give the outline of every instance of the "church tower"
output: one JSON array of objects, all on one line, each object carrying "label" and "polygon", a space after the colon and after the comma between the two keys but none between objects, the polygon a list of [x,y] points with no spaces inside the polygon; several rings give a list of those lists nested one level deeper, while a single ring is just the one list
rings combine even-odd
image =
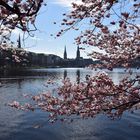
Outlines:
[{"label": "church tower", "polygon": [[19,38],[17,42],[18,42],[18,48],[21,48],[21,41],[20,36],[19,34]]},{"label": "church tower", "polygon": [[79,45],[77,48],[77,54],[76,59],[80,59],[80,54]]},{"label": "church tower", "polygon": [[65,45],[64,55],[64,59],[67,59],[67,56],[66,47]]}]

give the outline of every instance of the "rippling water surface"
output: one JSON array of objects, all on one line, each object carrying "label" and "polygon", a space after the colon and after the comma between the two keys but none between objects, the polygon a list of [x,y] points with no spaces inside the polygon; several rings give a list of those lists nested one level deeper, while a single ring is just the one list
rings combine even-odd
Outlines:
[{"label": "rippling water surface", "polygon": [[[47,120],[49,115],[45,112],[36,111],[34,112],[25,112],[19,111],[10,107],[6,106],[6,103],[10,102],[14,100],[17,100],[21,102],[26,102],[30,100],[25,98],[24,99],[23,94],[33,95],[49,90],[53,90],[54,87],[61,83],[59,82],[66,77],[69,77],[74,81],[76,81],[78,76],[82,82],[87,74],[93,75],[97,73],[93,70],[85,69],[68,68],[66,69],[62,68],[54,69],[38,69],[14,71],[8,72],[10,71],[2,72],[0,74],[0,133],[0,140],[140,140],[140,111],[137,111],[132,114],[126,112],[123,117],[119,120],[114,121],[110,120],[106,117],[101,115],[93,119],[82,120],[80,119],[75,120],[71,123],[67,123],[57,122],[51,125]],[[110,77],[117,83],[121,78],[128,75],[123,69],[116,69],[112,72],[109,72]],[[57,82],[53,85],[48,86],[50,87],[45,86],[46,82],[49,78]],[[41,127],[37,129],[33,126],[40,125]],[[139,71],[134,70],[134,73],[140,73]]]}]

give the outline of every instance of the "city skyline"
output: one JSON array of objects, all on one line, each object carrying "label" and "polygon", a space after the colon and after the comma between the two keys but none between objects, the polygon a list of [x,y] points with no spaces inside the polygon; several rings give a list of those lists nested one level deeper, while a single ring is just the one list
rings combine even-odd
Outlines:
[{"label": "city skyline", "polygon": [[[35,35],[34,37],[30,37],[23,42],[21,42],[24,49],[28,51],[31,51],[37,53],[53,54],[59,56],[63,58],[64,47],[66,46],[67,48],[68,58],[75,58],[76,54],[73,52],[76,52],[77,48],[77,46],[74,42],[74,38],[78,36],[80,34],[77,32],[69,31],[65,33],[65,34],[58,38],[54,38],[58,31],[59,31],[64,27],[60,27],[61,22],[63,18],[63,13],[69,13],[67,12],[71,9],[70,4],[73,0],[68,1],[70,2],[63,0],[48,0],[47,2],[47,6],[42,7],[36,21],[36,25],[38,29],[39,30],[34,33]],[[15,40],[17,40],[20,33],[21,37],[22,40],[23,36],[23,32],[17,29],[15,29],[12,34],[12,38]],[[86,50],[81,50],[81,56],[85,58],[88,58],[87,54],[91,49],[87,47],[86,46]],[[55,22],[58,24],[53,24]]]}]

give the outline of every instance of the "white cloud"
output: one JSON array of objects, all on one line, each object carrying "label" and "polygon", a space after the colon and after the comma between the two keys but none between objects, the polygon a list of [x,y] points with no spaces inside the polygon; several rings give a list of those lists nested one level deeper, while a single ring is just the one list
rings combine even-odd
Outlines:
[{"label": "white cloud", "polygon": [[78,4],[82,3],[81,0],[55,0],[51,3],[58,4],[61,6],[66,7],[72,7],[71,3],[73,3],[73,2]]},{"label": "white cloud", "polygon": [[13,34],[18,36],[20,35],[18,34],[23,35],[23,33],[20,29],[16,28],[12,31]]},{"label": "white cloud", "polygon": [[41,41],[42,39],[38,37],[34,36],[35,37],[30,37],[32,40]]},{"label": "white cloud", "polygon": [[41,41],[42,39],[36,36],[32,36],[34,37],[27,35],[27,32],[25,35],[24,34],[24,32],[17,28],[15,28],[12,32],[16,37],[20,35],[21,36],[23,36],[24,35],[24,38],[28,38],[28,36],[30,40],[31,39],[37,41]]}]

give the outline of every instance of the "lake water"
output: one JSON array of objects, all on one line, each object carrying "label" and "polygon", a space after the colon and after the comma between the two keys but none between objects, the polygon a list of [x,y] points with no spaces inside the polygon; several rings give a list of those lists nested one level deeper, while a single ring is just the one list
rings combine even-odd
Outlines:
[{"label": "lake water", "polygon": [[[80,68],[55,68],[53,69],[39,69],[16,71],[14,70],[10,72],[6,71],[0,73],[0,84],[1,82],[0,89],[0,140],[140,140],[140,111],[135,111],[133,114],[126,112],[121,119],[115,120],[111,120],[105,116],[101,115],[98,116],[94,119],[85,119],[87,120],[77,119],[70,123],[64,123],[59,121],[52,124],[48,122],[48,114],[45,112],[41,112],[38,110],[34,112],[25,112],[17,110],[7,106],[6,104],[15,100],[22,102],[27,102],[31,100],[23,97],[23,94],[35,95],[36,94],[41,93],[48,90],[52,90],[59,85],[60,81],[66,77],[70,77],[74,81],[78,80],[76,77],[81,77],[79,82],[83,80],[87,74],[94,75],[97,73],[92,70]],[[117,83],[121,78],[128,75],[123,69],[116,69],[112,72],[109,72],[110,77]],[[48,87],[44,85],[49,78],[55,81],[55,84]],[[37,128],[34,126],[38,126],[38,125],[42,127]],[[139,71],[136,72],[140,73]]]}]

